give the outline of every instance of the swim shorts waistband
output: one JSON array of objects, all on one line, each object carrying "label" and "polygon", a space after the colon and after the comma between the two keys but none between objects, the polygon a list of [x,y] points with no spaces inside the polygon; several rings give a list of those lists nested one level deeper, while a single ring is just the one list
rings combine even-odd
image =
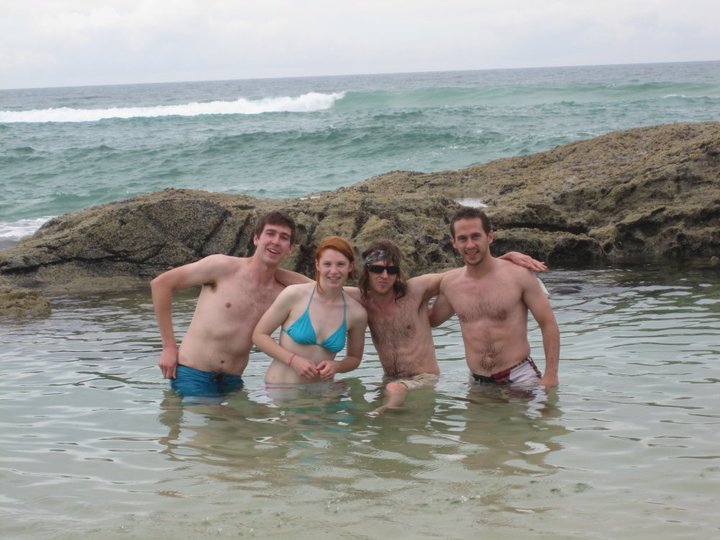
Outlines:
[{"label": "swim shorts waistband", "polygon": [[472,373],[471,374],[473,378],[476,382],[485,383],[501,384],[512,383],[513,381],[511,376],[513,371],[527,364],[536,374],[539,378],[541,375],[539,370],[530,356],[511,367],[496,373],[489,376]]}]

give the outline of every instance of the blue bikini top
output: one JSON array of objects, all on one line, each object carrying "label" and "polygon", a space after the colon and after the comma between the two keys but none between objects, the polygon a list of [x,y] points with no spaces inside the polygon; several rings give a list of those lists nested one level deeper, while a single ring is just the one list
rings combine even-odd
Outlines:
[{"label": "blue bikini top", "polygon": [[297,343],[303,345],[317,345],[333,353],[338,353],[344,348],[345,344],[347,331],[346,312],[346,300],[344,294],[341,292],[343,300],[343,319],[342,323],[338,329],[321,343],[317,343],[317,337],[310,318],[309,309],[311,303],[315,292],[316,287],[314,287],[307,305],[306,309],[300,317],[288,328],[282,330],[292,338]]}]

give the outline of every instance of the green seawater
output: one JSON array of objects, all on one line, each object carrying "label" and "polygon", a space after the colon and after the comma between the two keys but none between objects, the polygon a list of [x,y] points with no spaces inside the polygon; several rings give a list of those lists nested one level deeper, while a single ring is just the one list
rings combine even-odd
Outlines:
[{"label": "green seawater", "polygon": [[294,197],[345,186],[391,170],[433,171],[457,169],[503,157],[526,155],[617,130],[664,123],[720,120],[720,62],[450,72],[201,82],[0,91],[0,237],[8,226],[19,234],[33,228],[16,222],[24,219],[41,220],[61,213],[171,187],[189,188],[273,198]]}]

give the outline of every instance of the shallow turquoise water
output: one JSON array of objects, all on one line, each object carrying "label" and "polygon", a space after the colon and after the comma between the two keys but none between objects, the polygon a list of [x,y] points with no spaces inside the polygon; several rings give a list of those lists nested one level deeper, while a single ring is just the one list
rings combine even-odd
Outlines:
[{"label": "shallow turquoise water", "polygon": [[[717,537],[720,528],[716,510],[720,488],[720,409],[718,405],[720,342],[720,282],[717,271],[610,270],[553,271],[544,278],[549,288],[574,283],[580,291],[552,297],[562,334],[561,386],[548,394],[514,395],[495,388],[469,389],[456,319],[435,333],[443,378],[436,389],[412,393],[405,409],[376,418],[366,414],[379,403],[380,368],[369,340],[362,367],[342,380],[345,386],[336,396],[309,394],[278,405],[270,400],[261,384],[268,360],[256,352],[246,373],[246,389],[219,406],[183,406],[168,389],[155,364],[160,345],[146,292],[57,300],[52,318],[43,321],[3,322],[0,332],[1,467],[0,512],[4,538],[196,538],[201,537],[314,538],[530,538],[637,539]],[[188,322],[194,302],[191,296],[179,300],[175,317],[181,326]],[[536,358],[542,358],[539,332],[533,327],[531,335]]]}]

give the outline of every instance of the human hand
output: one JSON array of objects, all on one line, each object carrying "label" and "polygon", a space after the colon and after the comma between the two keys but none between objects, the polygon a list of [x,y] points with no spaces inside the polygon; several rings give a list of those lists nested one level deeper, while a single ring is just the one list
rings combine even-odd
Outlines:
[{"label": "human hand", "polygon": [[559,385],[558,375],[548,375],[546,374],[540,379],[539,384],[546,387],[555,387]]},{"label": "human hand", "polygon": [[177,348],[166,349],[164,348],[161,353],[158,361],[158,365],[165,379],[174,379],[176,376],[176,370],[178,363],[178,352]]},{"label": "human hand", "polygon": [[300,377],[309,381],[317,380],[319,376],[318,367],[312,362],[295,354],[293,354],[290,366]]},{"label": "human hand", "polygon": [[337,365],[335,361],[330,360],[321,362],[317,366],[319,375],[322,380],[333,380],[335,375],[337,372]]},{"label": "human hand", "polygon": [[523,253],[512,251],[514,252],[509,252],[500,257],[515,264],[529,269],[536,272],[543,272],[547,271],[547,267],[545,263]]}]

